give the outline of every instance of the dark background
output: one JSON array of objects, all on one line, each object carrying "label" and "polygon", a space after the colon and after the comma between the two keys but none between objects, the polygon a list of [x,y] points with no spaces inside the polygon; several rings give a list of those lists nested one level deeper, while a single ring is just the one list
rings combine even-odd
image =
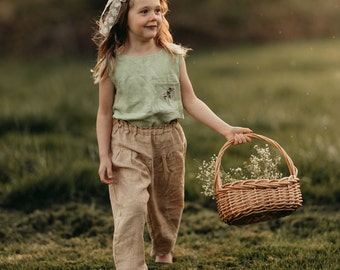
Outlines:
[{"label": "dark background", "polygon": [[[170,10],[168,17],[174,37],[176,42],[193,48],[208,47],[221,47],[244,43],[257,43],[310,38],[338,38],[340,31],[340,0],[334,0],[211,0],[207,1],[187,0],[170,0],[169,4]],[[95,24],[107,0],[34,0],[27,1],[19,0],[0,0],[0,56],[31,57],[40,57],[83,56],[92,57],[95,53],[95,48],[91,40]]]}]

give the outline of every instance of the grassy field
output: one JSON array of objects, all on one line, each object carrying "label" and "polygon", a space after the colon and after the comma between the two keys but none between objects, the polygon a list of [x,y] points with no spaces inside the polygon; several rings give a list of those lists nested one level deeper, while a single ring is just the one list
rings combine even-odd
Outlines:
[{"label": "grassy field", "polygon": [[[156,265],[146,253],[149,269],[208,269],[340,269],[340,232],[339,228],[340,214],[338,210],[340,203],[340,165],[339,156],[340,146],[338,116],[340,73],[339,40],[332,39],[213,50],[191,53],[187,60],[189,73],[197,94],[218,114],[230,124],[248,126],[256,132],[277,140],[289,154],[299,170],[305,206],[291,216],[275,221],[240,227],[227,226],[219,220],[214,201],[201,195],[200,183],[195,179],[199,164],[217,152],[224,143],[224,139],[188,116],[182,123],[187,135],[188,143],[186,193],[186,206],[175,252],[175,264],[167,266]],[[92,83],[89,71],[93,64],[90,60],[65,59],[51,62],[39,60],[28,62],[12,59],[3,60],[0,66],[0,269],[113,269],[111,250],[113,225],[106,187],[99,182],[97,175],[98,158],[94,126],[97,103],[97,89]],[[228,165],[232,165],[247,158],[250,145],[234,147],[227,152]],[[150,251],[150,240],[146,232],[146,252]]]}]

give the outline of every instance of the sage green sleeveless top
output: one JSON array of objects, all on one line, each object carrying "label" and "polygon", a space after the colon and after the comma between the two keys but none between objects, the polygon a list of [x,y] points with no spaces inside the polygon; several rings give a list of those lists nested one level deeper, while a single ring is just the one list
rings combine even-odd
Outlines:
[{"label": "sage green sleeveless top", "polygon": [[115,99],[113,107],[113,118],[123,120],[135,125],[142,127],[149,127],[160,126],[169,123],[174,120],[183,118],[183,107],[181,97],[179,78],[179,72],[182,56],[178,55],[173,56],[163,49],[158,52],[147,56],[141,56],[117,55],[115,69],[111,78],[115,87]]}]

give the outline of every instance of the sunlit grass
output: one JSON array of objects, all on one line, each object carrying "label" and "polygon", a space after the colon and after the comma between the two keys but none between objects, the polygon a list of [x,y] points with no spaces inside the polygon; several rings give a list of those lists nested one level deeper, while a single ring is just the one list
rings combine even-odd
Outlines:
[{"label": "sunlit grass", "polygon": [[[340,73],[339,41],[334,39],[326,41],[311,41],[199,51],[192,52],[187,60],[188,70],[196,92],[218,115],[231,124],[251,127],[256,132],[278,141],[291,157],[299,170],[305,206],[289,217],[276,221],[243,227],[233,227],[223,224],[218,217],[213,199],[203,197],[200,183],[195,177],[201,162],[215,155],[226,139],[188,117],[182,122],[188,141],[186,184],[186,207],[175,253],[175,264],[168,266],[159,266],[149,257],[150,241],[146,233],[146,258],[151,269],[336,269],[339,264],[339,215],[337,209],[340,197],[339,170],[340,129],[338,123],[338,113]],[[95,118],[97,106],[97,87],[93,86],[90,71],[91,61],[73,60],[51,62],[39,61],[31,63],[9,59],[0,63],[0,177],[0,269],[112,269],[111,244],[113,226],[106,185],[102,185],[97,177],[98,159],[95,132]],[[252,145],[233,147],[224,154],[227,162],[245,161]]]},{"label": "sunlit grass", "polygon": [[[338,223],[340,217],[338,213],[324,209],[307,207],[290,216],[280,220],[241,227],[233,227],[227,226],[220,221],[215,211],[202,208],[195,204],[187,204],[184,214],[177,245],[175,251],[175,261],[173,265],[161,266],[153,262],[153,258],[149,257],[150,247],[150,239],[146,236],[146,256],[150,269],[252,269],[298,269],[301,264],[303,269],[336,269],[340,259],[335,255],[339,252],[339,234]],[[82,205],[70,204],[59,209],[55,208],[48,211],[36,211],[15,222],[17,228],[7,228],[8,245],[1,247],[0,263],[1,269],[112,269],[113,265],[111,258],[112,220],[109,209],[96,208],[90,205]],[[8,219],[13,221],[17,214],[13,213],[2,213],[2,217],[6,214]],[[92,226],[86,226],[90,221]],[[83,230],[79,236],[79,229]]]},{"label": "sunlit grass", "polygon": [[[334,183],[332,191],[325,187],[324,191],[317,187],[323,195],[319,197],[325,198],[326,189],[333,199],[339,194],[339,185],[335,183],[340,175],[334,161],[340,148],[339,130],[337,123],[340,94],[338,87],[340,83],[340,55],[338,51],[339,41],[333,39],[328,41],[318,41],[296,42],[254,47],[235,48],[226,50],[203,52],[193,52],[191,57],[187,60],[192,81],[198,95],[219,115],[228,122],[235,125],[249,126],[256,132],[278,141],[289,154],[300,170],[300,176],[304,178],[302,184],[308,186],[309,191],[314,188],[310,185],[316,178],[325,177],[324,181]],[[189,155],[202,160],[206,159],[216,152],[223,143],[223,138],[198,124],[190,119],[184,123],[189,140]],[[327,176],[318,176],[322,170]],[[197,140],[205,143],[196,143]]]}]

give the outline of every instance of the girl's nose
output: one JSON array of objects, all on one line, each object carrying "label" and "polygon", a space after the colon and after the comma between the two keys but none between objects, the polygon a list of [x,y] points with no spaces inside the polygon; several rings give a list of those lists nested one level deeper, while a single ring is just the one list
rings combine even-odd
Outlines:
[{"label": "girl's nose", "polygon": [[151,13],[149,20],[152,21],[156,19],[155,13]]},{"label": "girl's nose", "polygon": [[157,16],[157,11],[153,12],[151,12],[150,19],[151,20],[156,20]]}]

